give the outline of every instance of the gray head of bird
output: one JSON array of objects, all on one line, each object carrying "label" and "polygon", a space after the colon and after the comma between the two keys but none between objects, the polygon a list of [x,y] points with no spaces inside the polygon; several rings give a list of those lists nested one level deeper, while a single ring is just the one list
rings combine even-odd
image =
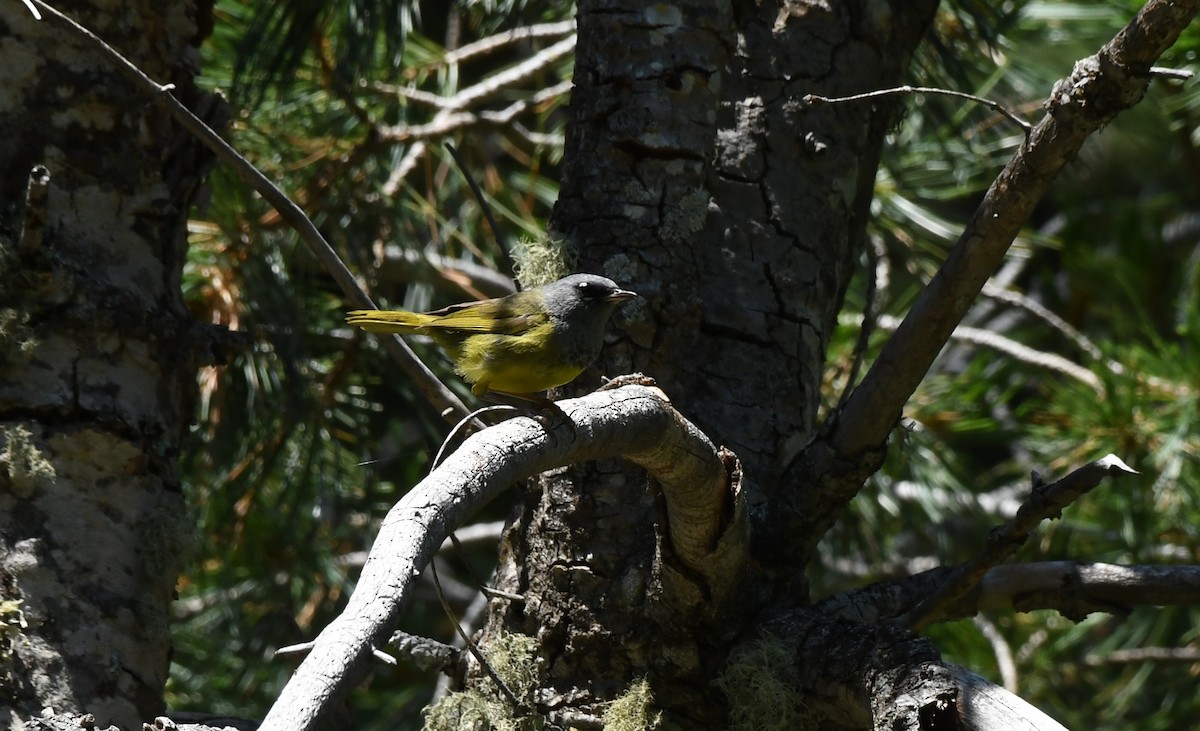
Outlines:
[{"label": "gray head of bird", "polygon": [[594,358],[602,345],[606,325],[618,306],[637,296],[634,292],[622,289],[610,279],[592,274],[572,274],[543,287],[542,292],[545,308],[555,322],[555,334],[568,350],[577,351],[584,357],[588,355]]}]

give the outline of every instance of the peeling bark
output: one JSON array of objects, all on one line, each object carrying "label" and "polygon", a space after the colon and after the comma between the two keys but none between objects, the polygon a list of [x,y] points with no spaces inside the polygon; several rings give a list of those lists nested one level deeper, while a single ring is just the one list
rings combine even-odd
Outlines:
[{"label": "peeling bark", "polygon": [[[161,709],[169,655],[169,605],[191,531],[175,465],[181,441],[191,417],[196,364],[209,358],[183,305],[180,286],[186,243],[186,216],[208,165],[209,156],[78,41],[32,16],[20,2],[0,4],[0,170],[0,303],[5,341],[0,357],[0,600],[19,600],[28,625],[8,664],[0,724],[21,728],[19,717],[37,717],[44,707],[91,712],[98,723],[137,727]],[[175,83],[194,103],[202,100],[191,84],[198,39],[195,3],[155,5],[98,2],[74,11],[152,74]],[[50,175],[45,196],[25,206],[27,175],[38,164]],[[39,239],[30,239],[29,220],[45,220]]]}]

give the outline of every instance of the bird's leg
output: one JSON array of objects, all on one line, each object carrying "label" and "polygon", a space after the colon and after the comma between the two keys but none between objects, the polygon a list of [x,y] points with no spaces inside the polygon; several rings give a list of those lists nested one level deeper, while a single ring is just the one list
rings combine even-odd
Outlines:
[{"label": "bird's leg", "polygon": [[[488,400],[517,407],[532,407],[537,413],[531,415],[536,419],[540,421],[547,416],[557,417],[569,422],[569,418],[557,403],[541,394],[537,393],[517,393],[489,390],[484,397]],[[542,421],[544,425],[550,427],[551,423]]]}]

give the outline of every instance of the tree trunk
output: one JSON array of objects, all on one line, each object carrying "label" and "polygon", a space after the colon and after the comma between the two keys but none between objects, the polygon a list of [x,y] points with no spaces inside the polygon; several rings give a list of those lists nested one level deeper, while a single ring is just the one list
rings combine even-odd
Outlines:
[{"label": "tree trunk", "polygon": [[[697,1],[667,6],[612,2],[581,2],[576,68],[562,190],[551,224],[556,234],[577,249],[583,270],[605,274],[641,293],[639,302],[622,310],[602,365],[609,375],[637,370],[649,374],[705,433],[731,448],[743,462],[752,525],[768,511],[784,467],[812,435],[827,344],[861,245],[884,133],[895,121],[895,106],[877,102],[808,108],[805,94],[844,95],[895,85],[932,17],[936,3],[736,3],[732,6]],[[638,472],[617,464],[598,464],[547,477],[525,498],[501,547],[500,586],[523,595],[523,603],[494,602],[489,634],[505,629],[537,637],[543,701],[594,715],[636,679],[645,676],[668,719],[688,728],[726,728],[728,715],[712,685],[737,637],[775,597],[805,598],[791,575],[772,576],[772,546],[755,546],[755,568],[728,583],[742,588],[720,598],[705,579],[674,565],[659,496]]]},{"label": "tree trunk", "polygon": [[[196,366],[212,359],[204,335],[189,318],[179,290],[186,248],[186,218],[209,162],[209,155],[111,67],[52,20],[35,21],[23,3],[4,2],[0,12],[0,170],[0,339],[0,603],[27,624],[0,655],[0,724],[21,728],[20,718],[38,717],[43,708],[91,712],[102,726],[113,722],[133,729],[160,711],[170,655],[169,603],[193,528],[183,500],[175,461],[191,418]],[[69,12],[161,82],[173,82],[185,104],[203,100],[192,85],[201,30],[209,26],[209,10],[189,2],[72,4]],[[46,172],[28,178],[37,165]]]}]

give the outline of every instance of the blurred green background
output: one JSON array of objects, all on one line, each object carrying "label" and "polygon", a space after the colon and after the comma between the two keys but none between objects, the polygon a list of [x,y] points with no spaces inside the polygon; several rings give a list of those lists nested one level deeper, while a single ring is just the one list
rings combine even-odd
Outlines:
[{"label": "blurred green background", "polygon": [[[1137,563],[1200,563],[1197,406],[1200,383],[1200,84],[1159,80],[1143,103],[1092,140],[1040,207],[988,290],[911,401],[887,461],[822,545],[821,564],[810,570],[816,596],[963,560],[1019,505],[1034,468],[1048,480],[1112,451],[1143,475],[1104,483],[1024,547],[1018,561],[1063,559]],[[375,297],[390,306],[423,309],[504,292],[512,271],[445,143],[457,146],[512,247],[541,233],[556,195],[571,72],[572,5],[552,2],[269,4],[220,0],[202,63],[202,85],[231,95],[233,119],[227,138],[301,205]],[[343,606],[383,514],[425,472],[446,428],[375,345],[344,326],[341,293],[270,207],[222,168],[211,179],[211,200],[192,222],[185,297],[197,318],[248,333],[250,344],[227,366],[200,374],[201,405],[183,467],[200,530],[194,557],[180,584],[169,707],[261,717],[298,661],[272,658],[274,648],[311,639]],[[1052,612],[1002,613],[930,629],[945,657],[1006,684],[1071,728],[1174,730],[1199,717],[1200,609],[1137,608],[1125,616],[1092,615],[1079,624]],[[1022,139],[1022,129],[983,106],[933,95],[913,97],[884,150],[870,237],[826,365],[825,409],[833,408],[847,386],[865,316],[870,327],[862,372],[940,261],[988,185]],[[1052,84],[1122,27],[1141,5],[1128,2],[945,2],[907,81],[980,94],[1035,122]],[[417,729],[437,679],[409,668],[380,666],[350,701],[371,729]],[[455,610],[469,616],[474,593],[464,560],[485,576],[493,560],[495,525],[510,508],[502,499],[479,517],[484,539],[439,563]],[[428,585],[403,622],[405,630],[450,641],[453,631]],[[1193,27],[1161,63],[1195,70],[1200,30]],[[466,390],[433,347],[413,345],[465,398]],[[1166,660],[1123,651],[1183,647]]]}]

